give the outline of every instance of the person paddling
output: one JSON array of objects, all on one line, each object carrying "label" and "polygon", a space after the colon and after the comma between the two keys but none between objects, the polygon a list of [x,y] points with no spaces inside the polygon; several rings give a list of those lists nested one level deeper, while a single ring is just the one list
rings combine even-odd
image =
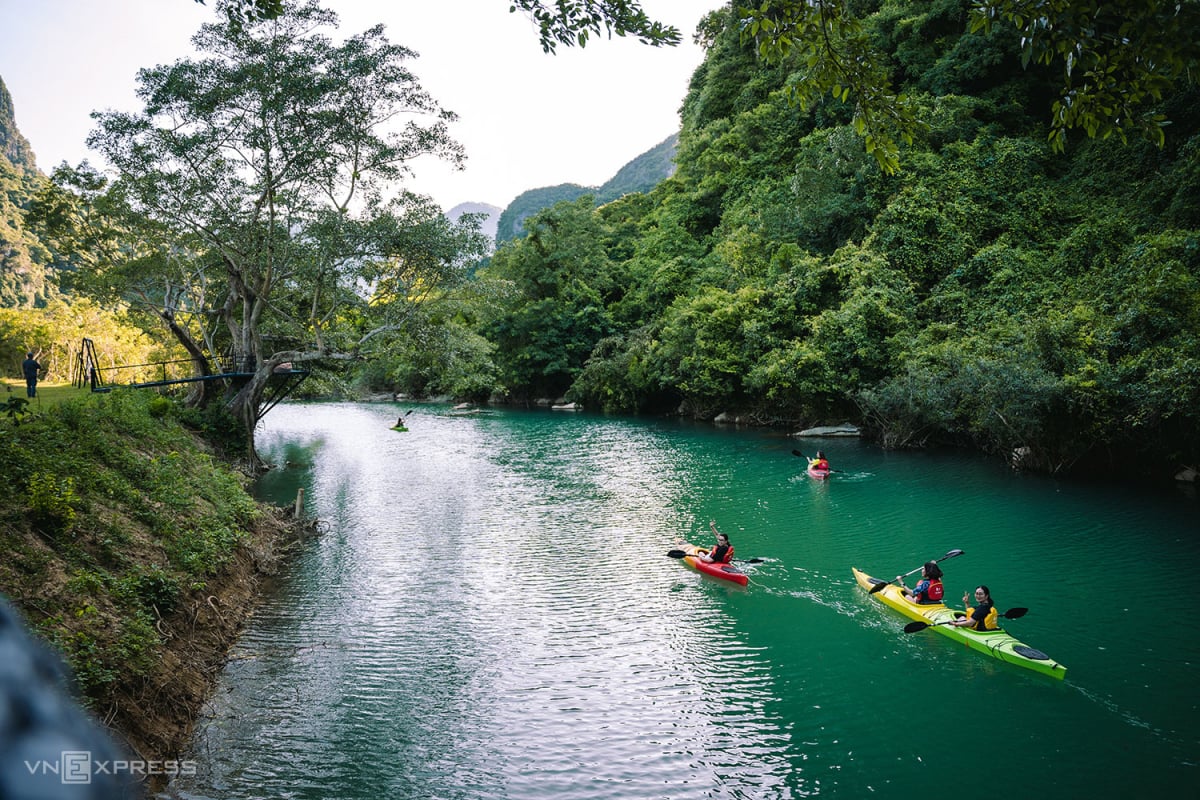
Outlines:
[{"label": "person paddling", "polygon": [[707,553],[701,552],[696,555],[698,559],[708,563],[717,563],[728,564],[733,560],[734,549],[729,540],[728,536],[717,529],[715,525],[715,520],[710,520],[710,526],[716,537],[717,542],[715,547]]},{"label": "person paddling", "polygon": [[904,584],[904,576],[897,576],[897,580],[906,598],[911,602],[918,604],[939,604],[943,602],[944,594],[944,588],[942,582],[943,573],[936,561],[929,561],[923,566],[921,579],[913,589],[909,590]]},{"label": "person paddling", "polygon": [[830,471],[830,464],[822,450],[818,450],[814,459],[810,460],[809,464],[809,468],[814,470],[827,472]]}]

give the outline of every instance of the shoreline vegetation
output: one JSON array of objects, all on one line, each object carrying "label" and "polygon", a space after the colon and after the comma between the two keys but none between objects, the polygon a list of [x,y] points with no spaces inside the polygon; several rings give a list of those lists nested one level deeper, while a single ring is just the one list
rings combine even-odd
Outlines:
[{"label": "shoreline vegetation", "polygon": [[[20,613],[28,627],[64,657],[70,667],[79,701],[134,759],[163,762],[176,759],[188,743],[195,722],[213,690],[230,651],[264,593],[264,587],[294,548],[316,532],[316,521],[295,516],[295,509],[258,502],[250,494],[251,475],[230,457],[242,455],[235,424],[214,413],[196,412],[153,393],[125,392],[89,396],[39,387],[42,403],[0,420],[0,464],[9,490],[0,502],[0,592]],[[144,788],[159,791],[163,777],[151,777]]]}]

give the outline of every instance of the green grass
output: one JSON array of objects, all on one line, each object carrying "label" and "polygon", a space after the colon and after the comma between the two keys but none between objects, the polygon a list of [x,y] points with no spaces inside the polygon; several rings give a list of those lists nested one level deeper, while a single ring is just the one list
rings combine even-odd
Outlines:
[{"label": "green grass", "polygon": [[[68,400],[83,397],[92,394],[88,387],[78,388],[69,383],[40,383],[37,387],[37,397],[31,399],[27,410],[31,413],[36,413],[41,409],[57,406]],[[26,388],[23,379],[0,378],[0,403],[5,403],[10,396],[26,398]]]}]

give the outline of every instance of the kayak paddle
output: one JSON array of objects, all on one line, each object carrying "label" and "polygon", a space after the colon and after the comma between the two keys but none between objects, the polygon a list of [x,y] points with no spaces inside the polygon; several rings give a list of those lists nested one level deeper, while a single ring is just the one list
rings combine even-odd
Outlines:
[{"label": "kayak paddle", "polygon": [[[963,555],[964,551],[960,549],[955,549],[950,551],[944,556],[935,560],[935,563],[955,557]],[[881,582],[875,585],[869,592],[870,595],[878,592],[888,585],[895,582],[896,581]],[[920,571],[924,568],[924,563],[922,566],[908,572],[900,577],[906,577]]]},{"label": "kayak paddle", "polygon": [[[913,633],[933,626],[950,624],[957,620],[947,620],[947,621],[936,623],[931,623],[915,621],[906,625],[903,629],[905,633]],[[1009,610],[998,616],[1007,619],[1016,619],[1022,617],[1029,612],[1029,608],[1017,607]]]},{"label": "kayak paddle", "polygon": [[[809,458],[799,450],[793,449],[792,452],[793,455],[807,459]],[[841,473],[845,471],[836,469],[829,469],[830,472],[834,472]]]},{"label": "kayak paddle", "polygon": [[[668,551],[666,555],[672,558],[682,559],[689,554],[685,551],[676,549]],[[734,561],[742,563],[763,563],[765,559],[759,558],[753,558],[751,559],[734,559]]]}]

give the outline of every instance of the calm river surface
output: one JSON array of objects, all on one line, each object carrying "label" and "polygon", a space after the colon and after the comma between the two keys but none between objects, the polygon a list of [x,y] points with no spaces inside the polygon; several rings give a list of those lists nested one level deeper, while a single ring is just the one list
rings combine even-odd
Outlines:
[{"label": "calm river surface", "polygon": [[[325,531],[298,554],[237,645],[188,755],[199,762],[198,776],[175,781],[170,796],[186,798],[403,798],[547,800],[842,797],[1111,798],[1193,796],[1200,781],[1200,640],[1194,586],[1200,575],[1200,502],[1180,487],[1085,486],[1011,474],[998,462],[961,454],[885,453],[854,440],[802,440],[762,431],[568,413],[495,410],[453,417],[448,406],[416,406],[403,433],[388,429],[412,405],[284,404],[267,415],[260,448],[278,466],[263,489],[288,503],[300,485]],[[905,618],[869,598],[853,581],[851,566],[888,579],[954,549],[966,554],[943,562],[948,599],[986,582],[1001,608],[1028,607],[1030,613],[1004,627],[1069,667],[1064,681],[1053,680],[968,650],[931,631],[903,634]],[[680,536],[708,545],[710,518],[729,534],[751,577],[747,589],[704,577],[665,555]],[[809,480],[793,448],[812,454],[819,445],[842,472],[825,483]]]}]

